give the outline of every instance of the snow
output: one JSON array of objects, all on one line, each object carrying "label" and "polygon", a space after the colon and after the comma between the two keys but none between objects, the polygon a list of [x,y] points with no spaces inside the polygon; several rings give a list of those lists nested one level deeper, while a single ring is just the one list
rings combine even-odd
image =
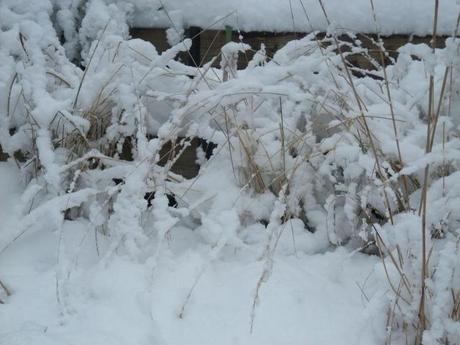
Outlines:
[{"label": "snow", "polygon": [[[381,66],[358,77],[363,71],[343,61],[350,53],[336,54],[342,44],[339,19],[335,17],[321,41],[313,34],[288,43],[271,57],[265,56],[263,46],[246,68],[236,71],[238,53],[250,48],[234,41],[226,45],[214,62],[199,68],[183,65],[180,55],[190,49],[191,41],[170,34],[171,48],[161,54],[148,42],[129,39],[128,23],[136,9],[127,2],[91,0],[83,7],[79,1],[3,0],[0,4],[0,145],[9,158],[0,164],[0,345],[213,344],[406,344],[422,336],[424,345],[459,344],[460,258],[459,239],[460,200],[459,43],[457,38],[446,39],[446,49],[433,49],[424,44],[403,46],[394,65]],[[177,151],[191,150],[189,161],[195,160],[193,146],[196,141],[212,143],[213,154],[197,147],[198,176],[187,179],[171,168],[176,161],[161,150],[169,144],[177,144]],[[429,24],[431,19],[422,20],[429,3],[413,1],[415,22],[402,20],[396,12],[391,29]],[[325,1],[326,11],[362,11],[364,7]],[[178,25],[188,17],[177,9],[172,20]],[[441,2],[441,14],[454,13],[449,2]],[[352,52],[366,57],[368,52],[357,43]],[[375,1],[378,19],[387,4]],[[428,321],[421,330],[420,304]],[[214,2],[208,8],[233,6],[226,2]],[[441,18],[439,25],[441,31],[451,24]],[[196,11],[188,2],[181,9]],[[205,10],[200,17],[212,22]],[[311,20],[323,20],[319,11]],[[280,9],[276,20],[287,14]],[[425,262],[427,274],[420,269]]]},{"label": "snow", "polygon": [[[105,265],[99,262],[93,233],[89,233],[88,223],[67,221],[62,226],[62,234],[48,227],[26,235],[3,251],[0,263],[1,280],[7,282],[12,294],[5,305],[1,305],[0,322],[2,326],[0,344],[10,345],[23,344],[91,344],[96,345],[117,344],[123,345],[136,344],[228,344],[330,344],[338,341],[342,344],[379,344],[362,334],[367,321],[365,312],[367,303],[359,286],[370,295],[375,289],[374,267],[379,261],[361,254],[351,254],[346,250],[314,255],[277,255],[271,279],[262,287],[256,309],[253,333],[249,332],[251,309],[255,287],[264,263],[257,259],[261,243],[253,245],[249,252],[228,252],[219,260],[207,264],[205,257],[207,247],[195,242],[196,251],[182,250],[189,247],[192,236],[187,229],[175,227],[165,248],[171,254],[160,257],[153,275],[149,263],[136,263],[125,257],[115,257]],[[14,187],[1,195],[2,211],[8,204],[11,210],[20,205],[20,184],[12,166],[2,163],[0,167],[0,181]],[[1,231],[22,221],[14,212],[2,213]],[[177,316],[199,276],[182,317]],[[100,237],[99,247],[103,248],[107,243]],[[287,232],[281,240],[291,243]],[[60,246],[64,255],[57,259]],[[56,299],[56,293],[60,294],[60,304]],[[56,291],[58,278],[60,287]]]},{"label": "snow", "polygon": [[[326,19],[319,0],[238,0],[226,1],[204,0],[156,0],[152,1],[140,0],[133,0],[129,2],[134,4],[134,12],[131,26],[137,27],[183,27],[196,26],[208,29],[224,29],[226,25],[232,26],[235,30],[250,31],[297,32],[327,31],[330,22],[338,29],[356,32],[371,33],[379,32],[383,35],[402,34],[429,35],[433,29],[434,1],[426,0],[401,1],[395,0],[374,0],[375,19],[370,0],[322,0],[328,19]],[[457,20],[458,6],[455,0],[444,0],[439,2],[439,21],[438,33],[450,35],[454,32]],[[180,24],[177,18],[182,18]],[[170,18],[175,18],[172,23]]]}]

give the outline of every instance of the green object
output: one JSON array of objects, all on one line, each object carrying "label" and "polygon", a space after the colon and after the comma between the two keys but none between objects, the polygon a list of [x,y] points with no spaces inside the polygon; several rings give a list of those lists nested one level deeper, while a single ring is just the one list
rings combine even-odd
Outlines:
[{"label": "green object", "polygon": [[228,42],[232,41],[232,36],[233,28],[230,26],[226,25],[225,28],[225,38],[226,42]]}]

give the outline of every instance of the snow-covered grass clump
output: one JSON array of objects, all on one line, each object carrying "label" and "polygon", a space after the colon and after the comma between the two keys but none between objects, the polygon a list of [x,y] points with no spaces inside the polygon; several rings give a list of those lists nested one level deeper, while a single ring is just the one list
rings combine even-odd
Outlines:
[{"label": "snow-covered grass clump", "polygon": [[[37,238],[44,261],[35,264],[41,273],[53,268],[56,310],[60,326],[67,323],[69,334],[77,331],[75,317],[84,318],[89,299],[101,299],[107,282],[123,287],[122,277],[109,276],[121,273],[138,282],[131,286],[139,293],[123,305],[141,305],[140,326],[164,316],[154,308],[158,305],[179,320],[191,319],[188,328],[199,323],[192,311],[213,287],[213,281],[230,282],[215,269],[227,269],[235,280],[244,275],[249,290],[233,303],[247,302],[234,313],[248,317],[238,325],[238,332],[256,333],[260,344],[271,339],[257,328],[258,318],[268,328],[272,327],[267,315],[277,308],[264,304],[264,293],[273,278],[280,295],[293,277],[288,272],[296,256],[318,265],[316,254],[339,266],[340,260],[373,266],[372,288],[360,287],[364,305],[357,326],[359,330],[344,341],[352,344],[389,343],[457,344],[460,337],[460,255],[458,246],[460,210],[460,159],[459,41],[449,37],[443,50],[424,45],[402,46],[397,61],[385,68],[358,45],[340,41],[334,30],[320,40],[315,33],[287,45],[269,58],[262,46],[245,70],[236,70],[238,53],[252,48],[234,41],[222,48],[220,70],[212,62],[200,68],[186,66],[176,59],[179,53],[186,54],[192,42],[184,40],[160,55],[150,43],[128,39],[127,21],[133,8],[91,0],[85,8],[59,3],[4,0],[0,5],[0,145],[10,157],[2,174],[14,182],[12,168],[20,175],[24,189],[11,191],[18,199],[9,219],[0,233],[0,252],[10,264],[13,250],[22,251],[21,243]],[[216,145],[211,156],[197,147],[198,175],[190,180],[170,171],[176,159],[191,145],[194,137]],[[0,299],[7,309],[21,279],[7,281],[0,273]],[[360,54],[376,66],[374,71],[364,71],[348,62],[348,54]],[[347,289],[364,276],[348,267]],[[160,287],[175,287],[179,275],[186,281],[165,298]],[[56,248],[55,263],[45,249],[47,237]],[[138,334],[141,344],[155,341],[150,332]],[[160,151],[169,143],[176,148],[165,157]],[[318,335],[306,335],[313,342],[332,340]],[[346,279],[335,267],[330,279]],[[278,305],[300,302],[281,296]],[[117,297],[107,290],[109,303],[115,303]],[[379,262],[358,252],[380,256]],[[389,59],[382,46],[380,57]],[[351,305],[362,303],[354,296]],[[311,280],[320,281],[315,271]],[[63,46],[57,35],[66,38]],[[213,311],[204,301],[204,310]]]}]

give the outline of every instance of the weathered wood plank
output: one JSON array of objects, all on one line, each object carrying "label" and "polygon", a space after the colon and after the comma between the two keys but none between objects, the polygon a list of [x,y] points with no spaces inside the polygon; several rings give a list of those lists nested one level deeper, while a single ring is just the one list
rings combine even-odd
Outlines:
[{"label": "weathered wood plank", "polygon": [[[269,58],[273,56],[277,51],[290,41],[304,37],[306,33],[287,32],[283,33],[261,32],[241,32],[233,31],[231,37],[233,41],[246,43],[250,45],[253,50],[241,55],[239,61],[239,68],[244,68],[263,43],[266,48],[266,53]],[[201,66],[209,61],[215,56],[219,56],[221,48],[228,40],[225,31],[210,30],[200,31],[199,28],[191,28],[186,31],[186,37],[194,37],[193,49],[192,52],[193,60],[189,58],[183,58],[184,61],[188,61],[189,65],[197,65]],[[433,36],[391,35],[393,36],[381,37],[385,48],[391,57],[397,58],[397,49],[408,43],[423,43],[430,44]],[[164,29],[133,28],[131,32],[132,37],[144,39],[155,45],[160,52],[166,50],[168,46]],[[377,35],[373,34],[358,34],[357,37],[361,42],[363,47],[368,49],[369,55],[377,61],[381,62],[379,47],[374,44],[378,39]],[[363,69],[373,69],[371,64],[363,55],[356,54],[348,58],[351,63]],[[437,48],[442,48],[445,44],[446,37],[439,36],[436,41]],[[346,41],[351,41],[347,36],[341,36],[340,39]],[[321,38],[325,35],[320,33],[317,37]],[[218,65],[219,58],[215,64],[216,68]],[[387,58],[385,63],[390,62]]]},{"label": "weathered wood plank", "polygon": [[145,40],[152,43],[155,47],[159,53],[160,53],[166,50],[170,47],[168,43],[165,29],[141,28],[130,28],[130,34],[132,38],[136,38]]}]

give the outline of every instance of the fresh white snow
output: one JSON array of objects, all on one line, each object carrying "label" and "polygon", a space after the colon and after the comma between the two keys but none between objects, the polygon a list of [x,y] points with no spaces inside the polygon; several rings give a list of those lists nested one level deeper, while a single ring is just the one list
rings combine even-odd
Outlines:
[{"label": "fresh white snow", "polygon": [[[136,27],[179,27],[197,26],[209,29],[224,29],[226,24],[232,26],[235,30],[248,31],[303,32],[311,32],[315,30],[326,31],[331,23],[337,29],[356,32],[371,33],[379,32],[384,35],[401,34],[427,35],[432,33],[433,25],[434,1],[426,0],[412,0],[408,1],[392,0],[373,0],[374,12],[370,0],[302,0],[235,0],[227,1],[205,0],[135,0],[132,25]],[[457,20],[458,6],[455,0],[440,0],[438,33],[442,34],[451,35],[455,30]],[[321,6],[321,1],[327,14],[327,20]]]},{"label": "fresh white snow", "polygon": [[[330,32],[319,44],[315,35],[291,42],[269,57],[262,46],[246,69],[236,70],[238,53],[251,48],[233,41],[224,46],[218,62],[198,68],[184,65],[176,55],[188,50],[192,41],[177,36],[171,48],[160,54],[150,43],[129,38],[129,25],[142,18],[135,13],[135,4],[155,23],[163,26],[165,11],[150,15],[151,2],[89,0],[85,6],[75,0],[4,0],[0,2],[0,143],[9,160],[0,163],[0,282],[0,345],[184,345],[257,345],[302,344],[399,345],[411,343],[459,345],[460,333],[460,208],[460,97],[459,39],[449,38],[444,49],[433,49],[425,44],[403,46],[393,64],[364,73],[336,51],[351,43],[340,41],[341,25],[355,24],[351,29],[369,32],[372,21],[364,2],[323,1],[332,22],[327,27],[317,3],[308,3],[314,28]],[[375,2],[380,33],[403,32],[426,34],[431,30],[434,1]],[[226,23],[244,30],[260,29],[260,22],[273,31],[300,24],[299,2],[293,2],[294,24],[281,2],[261,4],[249,10],[241,1],[241,26],[235,25],[235,16]],[[209,24],[240,3],[217,1],[210,3],[166,1],[162,5],[178,26]],[[196,160],[201,167],[196,178],[186,179],[171,170],[173,159],[159,165],[161,148],[174,141],[182,150],[192,137],[216,144],[210,157],[198,146]],[[458,11],[453,2],[440,1],[439,33],[449,33]],[[375,62],[356,41],[352,52]],[[175,197],[176,207],[168,205]]]},{"label": "fresh white snow", "polygon": [[[310,255],[300,252],[293,254],[291,233],[287,230],[281,239],[280,247],[289,247],[291,254],[276,254],[272,276],[260,289],[251,334],[250,329],[252,309],[256,285],[262,271],[264,262],[259,256],[263,248],[259,243],[242,250],[226,252],[218,261],[207,262],[209,247],[195,243],[189,229],[178,227],[168,236],[167,255],[157,262],[154,271],[149,263],[135,263],[125,257],[114,257],[101,263],[97,253],[94,232],[89,230],[86,223],[66,221],[60,231],[47,227],[31,229],[1,253],[0,268],[2,282],[7,282],[12,294],[5,305],[0,305],[1,345],[37,344],[49,345],[164,344],[229,344],[379,344],[371,326],[381,327],[380,321],[371,318],[365,313],[370,304],[365,298],[374,297],[378,289],[376,269],[379,259],[341,249],[329,253]],[[20,185],[15,168],[5,163],[0,164],[0,180],[3,185],[0,201],[2,212],[1,233],[17,227],[22,221],[13,210],[20,206]],[[101,251],[107,244],[102,236],[98,241]],[[193,252],[182,248],[195,247]],[[183,315],[178,316],[186,302]],[[187,296],[192,288],[191,296],[187,301]]]}]

